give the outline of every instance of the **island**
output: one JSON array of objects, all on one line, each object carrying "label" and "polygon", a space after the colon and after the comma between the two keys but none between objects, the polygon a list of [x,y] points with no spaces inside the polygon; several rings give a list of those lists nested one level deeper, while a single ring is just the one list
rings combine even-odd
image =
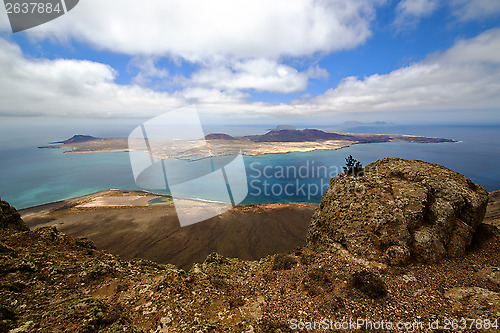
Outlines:
[{"label": "island", "polygon": [[148,152],[159,158],[201,158],[237,154],[249,155],[253,156],[267,154],[274,154],[296,152],[308,152],[316,150],[336,150],[356,144],[396,142],[431,143],[457,142],[449,139],[395,134],[363,134],[328,132],[315,129],[275,129],[261,135],[252,135],[237,137],[222,133],[211,133],[202,138],[187,141],[175,140],[150,140],[146,146],[143,138],[99,138],[86,135],[76,135],[67,140],[52,143],[38,148],[64,148],[67,153],[76,153],[114,152],[123,151],[141,151]]}]

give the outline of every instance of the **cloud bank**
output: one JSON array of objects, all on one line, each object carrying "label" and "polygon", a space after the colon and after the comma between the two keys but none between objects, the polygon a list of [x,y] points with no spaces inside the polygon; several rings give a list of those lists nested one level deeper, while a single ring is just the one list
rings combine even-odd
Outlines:
[{"label": "cloud bank", "polygon": [[241,0],[237,1],[229,0],[150,0],[146,2],[131,0],[87,0],[81,2],[67,15],[28,31],[35,38],[77,39],[101,49],[132,55],[146,55],[179,57],[188,61],[198,62],[220,56],[233,57],[239,59],[256,58],[269,58],[276,59],[282,56],[291,56],[298,57],[311,55],[318,52],[323,53],[352,48],[362,43],[371,36],[370,24],[375,16],[374,6],[382,1],[362,0]]},{"label": "cloud bank", "polygon": [[[363,78],[347,77],[337,86],[314,98],[295,100],[289,103],[249,102],[245,88],[259,87],[269,90],[281,85],[281,91],[293,91],[301,89],[300,84],[305,84],[308,76],[321,76],[327,75],[318,67],[313,67],[306,73],[299,73],[288,67],[269,60],[250,60],[238,62],[229,69],[221,67],[220,71],[201,70],[185,80],[182,88],[174,92],[159,92],[136,84],[120,85],[115,82],[117,72],[110,65],[88,61],[59,59],[53,60],[27,59],[16,44],[0,39],[0,115],[96,116],[101,117],[149,117],[171,109],[195,103],[203,110],[224,117],[242,117],[312,115],[324,114],[334,116],[350,112],[442,110],[469,110],[496,109],[500,102],[500,28],[482,33],[475,38],[460,41],[443,53],[430,55],[423,61],[382,75],[378,74]],[[156,73],[153,64],[149,71]]]},{"label": "cloud bank", "polygon": [[377,74],[361,79],[354,77],[345,78],[335,89],[331,89],[320,96],[307,102],[314,104],[319,108],[328,107],[324,110],[329,112],[389,110],[443,110],[480,109],[497,108],[500,103],[500,39],[500,29],[495,29],[484,33],[473,39],[459,41],[451,48],[444,53],[431,55],[425,60],[407,67],[401,68],[384,75]]}]

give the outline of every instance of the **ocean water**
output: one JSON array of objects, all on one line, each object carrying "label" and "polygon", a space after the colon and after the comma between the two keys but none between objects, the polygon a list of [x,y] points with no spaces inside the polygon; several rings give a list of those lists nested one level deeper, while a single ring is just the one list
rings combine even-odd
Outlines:
[{"label": "ocean water", "polygon": [[[378,126],[361,126],[348,128],[332,127],[322,129],[349,132],[407,134],[450,138],[460,142],[434,144],[396,143],[360,144],[334,151],[317,151],[306,153],[272,154],[257,156],[244,156],[248,182],[249,193],[243,203],[303,202],[319,202],[328,185],[330,178],[342,170],[345,157],[352,155],[364,165],[385,157],[397,157],[422,160],[443,165],[466,176],[489,191],[500,190],[500,126],[410,126],[382,125]],[[104,189],[141,189],[135,183],[127,153],[64,153],[59,149],[40,149],[36,147],[52,141],[61,140],[78,133],[99,136],[126,136],[133,127],[126,125],[111,130],[103,126],[90,132],[80,128],[44,128],[44,131],[0,125],[0,196],[19,209],[87,194]],[[229,128],[226,132],[237,136],[242,128]],[[254,127],[254,133],[266,132],[266,126]],[[243,130],[247,134],[252,130],[247,127]],[[200,193],[210,190],[200,189]],[[169,193],[167,188],[163,193]]]}]

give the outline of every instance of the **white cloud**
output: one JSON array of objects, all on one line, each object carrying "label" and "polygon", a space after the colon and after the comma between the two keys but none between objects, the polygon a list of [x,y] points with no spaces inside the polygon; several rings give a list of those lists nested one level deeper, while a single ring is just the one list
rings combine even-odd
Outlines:
[{"label": "white cloud", "polygon": [[64,39],[73,38],[87,42],[96,47],[122,53],[134,55],[178,56],[186,60],[198,62],[213,56],[223,56],[241,58],[272,58],[277,59],[281,56],[305,56],[320,52],[327,52],[352,48],[362,43],[371,36],[370,23],[375,16],[374,6],[384,0],[272,0],[209,0],[152,0],[145,2],[133,0],[86,0],[80,2],[71,12],[53,21],[26,31],[35,38],[55,37]]},{"label": "white cloud", "polygon": [[[186,79],[183,89],[172,93],[158,92],[136,85],[120,85],[115,82],[117,74],[114,69],[107,65],[88,61],[72,60],[39,60],[26,58],[17,45],[0,39],[0,115],[49,115],[123,117],[149,117],[168,110],[194,103],[202,111],[209,112],[225,121],[233,117],[275,117],[307,115],[310,120],[315,115],[337,116],[354,112],[373,112],[397,111],[402,114],[412,114],[416,118],[421,118],[420,111],[457,110],[497,112],[500,100],[500,28],[486,32],[472,39],[459,41],[444,53],[431,55],[424,61],[384,74],[378,74],[363,78],[347,77],[336,87],[315,98],[297,100],[287,103],[248,102],[249,95],[240,90],[250,86],[265,86],[266,82],[251,82],[265,76],[262,71],[268,70],[271,84],[264,89],[272,89],[279,81],[280,64],[270,61],[261,63],[252,61],[235,62],[225,84],[232,89],[225,89],[210,78],[210,73],[205,73],[208,81],[203,81],[203,70]],[[315,72],[322,73],[321,67],[313,68],[310,73],[296,73],[284,66],[282,80],[291,82],[291,86],[301,81],[301,75],[308,76]],[[162,76],[166,73],[154,69],[154,65],[148,64],[151,73]]]},{"label": "white cloud", "polygon": [[107,65],[89,61],[59,59],[55,60],[34,60],[25,58],[19,47],[0,38],[0,101],[0,115],[29,115],[96,116],[139,116],[167,108],[181,106],[186,101],[164,94],[155,92],[135,85],[125,86],[119,85],[114,82],[116,75],[115,70]]},{"label": "white cloud", "polygon": [[227,91],[246,90],[266,91],[277,93],[292,93],[304,91],[307,87],[309,78],[327,80],[329,75],[327,71],[317,65],[309,67],[306,72],[299,72],[293,67],[281,64],[275,60],[267,59],[231,60],[224,60],[220,59],[204,62],[201,68],[192,74],[190,78],[177,76],[172,78],[166,70],[157,68],[153,59],[139,57],[134,58],[130,66],[139,70],[138,74],[134,77],[133,82],[139,85],[158,88],[172,86],[172,80],[180,87],[189,87],[196,86],[204,89],[229,90]]},{"label": "white cloud", "polygon": [[133,83],[142,86],[148,86],[152,85],[154,80],[155,82],[157,79],[164,80],[170,77],[168,70],[157,67],[155,63],[156,59],[149,57],[135,57],[130,61],[129,66],[138,69],[138,73],[132,80]]},{"label": "white cloud", "polygon": [[322,68],[318,65],[314,65],[316,66],[310,66],[308,69],[307,73],[309,77],[309,78],[323,80],[328,80],[329,76],[329,74],[327,70],[323,68]]},{"label": "white cloud", "polygon": [[216,88],[226,90],[235,90],[254,89],[260,91],[266,91],[282,93],[291,93],[305,90],[308,82],[308,77],[307,73],[300,73],[292,67],[280,64],[273,60],[261,59],[253,59],[245,61],[238,61],[230,65],[226,64],[214,64],[203,69],[193,74],[191,84]]},{"label": "white cloud", "polygon": [[494,16],[498,16],[500,13],[500,1],[496,0],[450,0],[449,5],[452,11],[453,15],[457,17],[461,21],[478,20]]},{"label": "white cloud", "polygon": [[396,9],[396,15],[395,24],[400,27],[408,26],[412,26],[416,24],[422,18],[430,15],[437,9],[439,2],[436,0],[402,0],[397,4]]},{"label": "white cloud", "polygon": [[474,39],[460,41],[453,47],[443,54],[431,56],[426,60],[384,75],[377,74],[361,79],[354,77],[348,77],[335,88],[314,99],[307,102],[307,104],[314,104],[317,110],[330,112],[393,110],[431,110],[496,109],[500,104],[500,40],[500,28],[482,34]]},{"label": "white cloud", "polygon": [[[385,0],[211,0],[150,0],[146,3],[133,0],[86,0],[80,2],[71,12],[57,19],[26,31],[31,39],[58,39],[64,41],[76,40],[89,44],[95,48],[134,56],[136,60],[130,65],[139,71],[133,82],[140,86],[160,89],[173,80],[168,72],[155,66],[155,60],[164,57],[179,61],[193,62],[200,70],[193,75],[191,83],[182,77],[176,77],[178,85],[197,84],[202,88],[230,90],[245,89],[283,93],[303,92],[307,87],[309,78],[327,79],[328,72],[319,68],[312,68],[305,73],[300,73],[292,67],[279,62],[286,57],[303,57],[356,47],[366,41],[371,35],[370,25],[375,16],[375,6],[382,4]],[[8,30],[7,16],[0,18],[0,29]]]}]

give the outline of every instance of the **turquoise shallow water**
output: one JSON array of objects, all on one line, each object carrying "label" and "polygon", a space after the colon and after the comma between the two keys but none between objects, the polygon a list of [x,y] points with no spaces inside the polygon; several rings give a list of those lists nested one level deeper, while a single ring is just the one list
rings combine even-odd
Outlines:
[{"label": "turquoise shallow water", "polygon": [[[384,157],[398,157],[422,160],[443,165],[463,174],[490,191],[500,190],[500,128],[492,126],[432,127],[398,127],[394,126],[366,127],[343,129],[354,132],[411,134],[450,138],[461,141],[456,143],[428,144],[398,143],[362,144],[335,151],[317,151],[305,153],[273,154],[244,158],[248,178],[249,194],[243,203],[300,202],[318,202],[326,189],[330,178],[342,169],[345,157],[351,154],[364,165]],[[133,180],[128,153],[101,153],[81,154],[65,153],[58,149],[38,149],[37,146],[46,144],[53,137],[66,138],[62,133],[38,134],[24,141],[14,139],[16,131],[2,131],[0,135],[0,196],[19,209],[78,196],[109,188],[124,189],[140,189]],[[66,133],[72,129],[65,129]]]}]

